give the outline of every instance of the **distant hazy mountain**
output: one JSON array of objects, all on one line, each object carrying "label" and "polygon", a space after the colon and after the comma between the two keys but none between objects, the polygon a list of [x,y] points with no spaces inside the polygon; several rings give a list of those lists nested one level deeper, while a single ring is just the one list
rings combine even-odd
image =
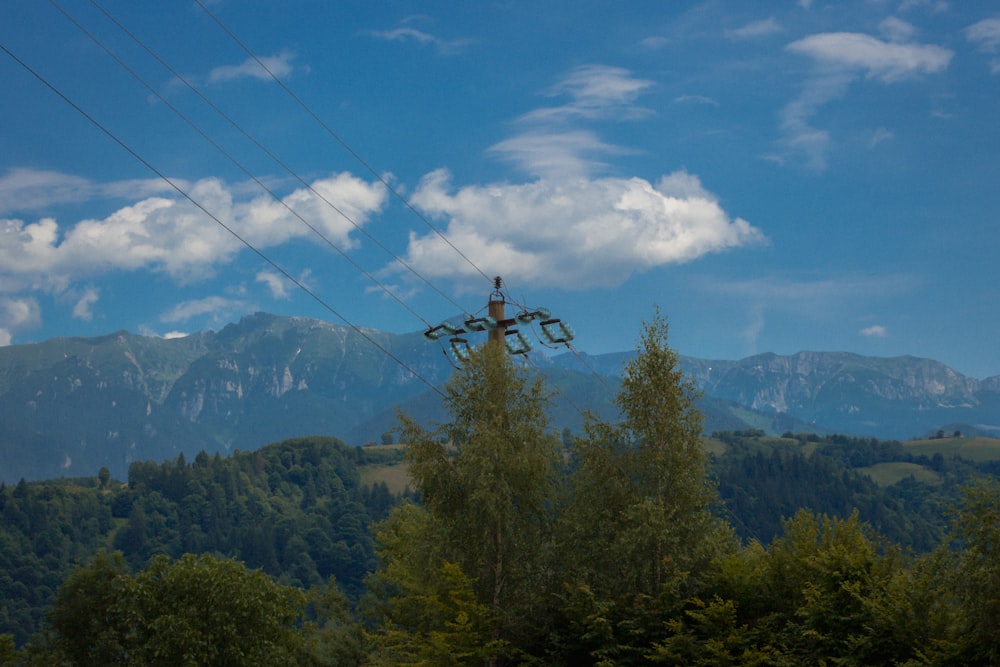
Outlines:
[{"label": "distant hazy mountain", "polygon": [[[221,330],[168,341],[121,332],[97,338],[59,338],[36,344],[0,347],[0,481],[95,474],[102,465],[124,479],[130,461],[173,458],[183,451],[189,458],[203,449],[209,452],[254,448],[286,438],[305,435],[334,435],[354,445],[375,439],[394,428],[396,407],[430,422],[443,417],[438,394],[427,387],[443,383],[453,370],[439,346],[427,342],[419,332],[400,336],[366,329],[365,337],[349,328],[314,320],[257,313]],[[909,437],[953,423],[1000,433],[1000,377],[981,381],[964,377],[938,362],[908,357],[884,359],[837,353],[801,353],[793,356],[761,355],[738,361],[681,360],[705,395],[699,404],[706,417],[706,431],[754,427],[771,431],[833,431],[881,437]],[[629,354],[535,357],[532,362],[560,392],[553,405],[552,425],[577,429],[584,409],[612,419],[616,412],[611,401],[618,373]]]}]

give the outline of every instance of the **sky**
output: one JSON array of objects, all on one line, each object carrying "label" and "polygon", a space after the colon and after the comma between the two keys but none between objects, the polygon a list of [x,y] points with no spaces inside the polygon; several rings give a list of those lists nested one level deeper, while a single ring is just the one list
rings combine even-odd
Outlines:
[{"label": "sky", "polygon": [[0,16],[0,345],[18,345],[60,336],[96,336],[119,330],[166,338],[221,327],[259,310],[399,333],[418,331],[457,315],[481,315],[499,275],[512,311],[543,307],[574,329],[576,350],[594,354],[632,349],[657,308],[670,320],[670,344],[681,354],[710,359],[738,359],[764,352],[832,351],[935,359],[974,379],[1000,375],[1000,5],[994,2],[927,0],[632,2],[484,0],[480,2],[191,0],[136,3],[123,0],[4,0]]}]

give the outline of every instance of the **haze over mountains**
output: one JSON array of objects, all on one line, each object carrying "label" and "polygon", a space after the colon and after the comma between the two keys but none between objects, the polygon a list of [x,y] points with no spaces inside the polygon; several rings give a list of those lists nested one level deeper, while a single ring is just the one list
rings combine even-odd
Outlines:
[{"label": "haze over mountains", "polygon": [[[130,462],[245,449],[302,435],[333,435],[352,445],[377,440],[394,426],[397,407],[423,420],[441,420],[440,395],[430,387],[443,384],[453,369],[440,346],[427,342],[420,332],[402,335],[366,330],[365,337],[350,328],[315,320],[257,313],[222,329],[169,340],[118,332],[97,338],[56,338],[41,343],[0,348],[0,481],[94,475],[102,465],[124,479]],[[788,356],[763,354],[732,362],[682,357],[682,365],[705,395],[699,403],[706,417],[705,431],[759,427],[770,432],[794,431],[837,432],[886,438],[909,438],[941,429],[1000,434],[1000,376],[979,380],[961,375],[939,362],[911,357],[877,358],[844,353],[803,352]],[[612,391],[627,353],[580,357],[567,353],[532,357],[532,365],[545,373],[560,393],[553,402],[552,425],[557,428],[579,428],[582,409],[613,419]]]}]

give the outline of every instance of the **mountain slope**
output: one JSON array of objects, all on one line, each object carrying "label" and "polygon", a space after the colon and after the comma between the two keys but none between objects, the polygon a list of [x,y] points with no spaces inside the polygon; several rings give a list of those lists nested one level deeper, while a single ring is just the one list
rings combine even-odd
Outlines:
[{"label": "mountain slope", "polygon": [[[438,394],[429,385],[440,386],[454,370],[437,345],[429,344],[420,333],[398,335],[369,330],[363,332],[315,320],[257,313],[220,330],[167,341],[120,332],[96,338],[59,338],[36,344],[0,347],[0,481],[95,474],[102,465],[123,479],[131,461],[173,459],[178,455],[254,448],[293,437],[329,434],[354,444],[375,440],[395,427],[397,407],[424,422],[444,419]],[[909,357],[885,359],[841,353],[804,352],[788,356],[764,354],[733,362],[681,357],[682,366],[704,393],[698,404],[705,416],[705,431],[758,428],[772,433],[814,431],[901,438],[927,433],[948,424],[970,424],[985,433],[1000,433],[1000,377],[980,381],[965,377],[937,362]],[[550,416],[553,428],[578,430],[585,409],[609,420],[618,416],[612,401],[620,370],[633,353],[591,356],[568,354],[531,359],[557,391]]]}]

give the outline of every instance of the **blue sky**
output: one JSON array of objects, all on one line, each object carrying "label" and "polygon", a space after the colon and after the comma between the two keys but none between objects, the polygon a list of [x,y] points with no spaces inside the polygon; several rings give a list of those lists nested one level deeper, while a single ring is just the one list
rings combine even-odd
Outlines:
[{"label": "blue sky", "polygon": [[[6,0],[0,7],[0,79],[6,98],[0,109],[0,344],[119,331],[167,336],[220,327],[258,310],[406,333],[485,306],[493,275],[502,275],[513,301],[547,308],[575,328],[577,349],[592,354],[630,349],[657,304],[671,321],[671,343],[681,354],[722,359],[805,350],[930,357],[977,379],[1000,374],[1000,223],[1000,6],[991,2],[896,0],[750,2],[317,2],[205,1],[211,16],[193,0],[140,3],[115,0]],[[331,307],[335,315],[281,273],[275,265]],[[230,36],[234,35],[281,81],[281,85]],[[263,253],[272,265],[241,243],[222,224]],[[67,102],[25,68],[25,64],[72,102]]]}]

